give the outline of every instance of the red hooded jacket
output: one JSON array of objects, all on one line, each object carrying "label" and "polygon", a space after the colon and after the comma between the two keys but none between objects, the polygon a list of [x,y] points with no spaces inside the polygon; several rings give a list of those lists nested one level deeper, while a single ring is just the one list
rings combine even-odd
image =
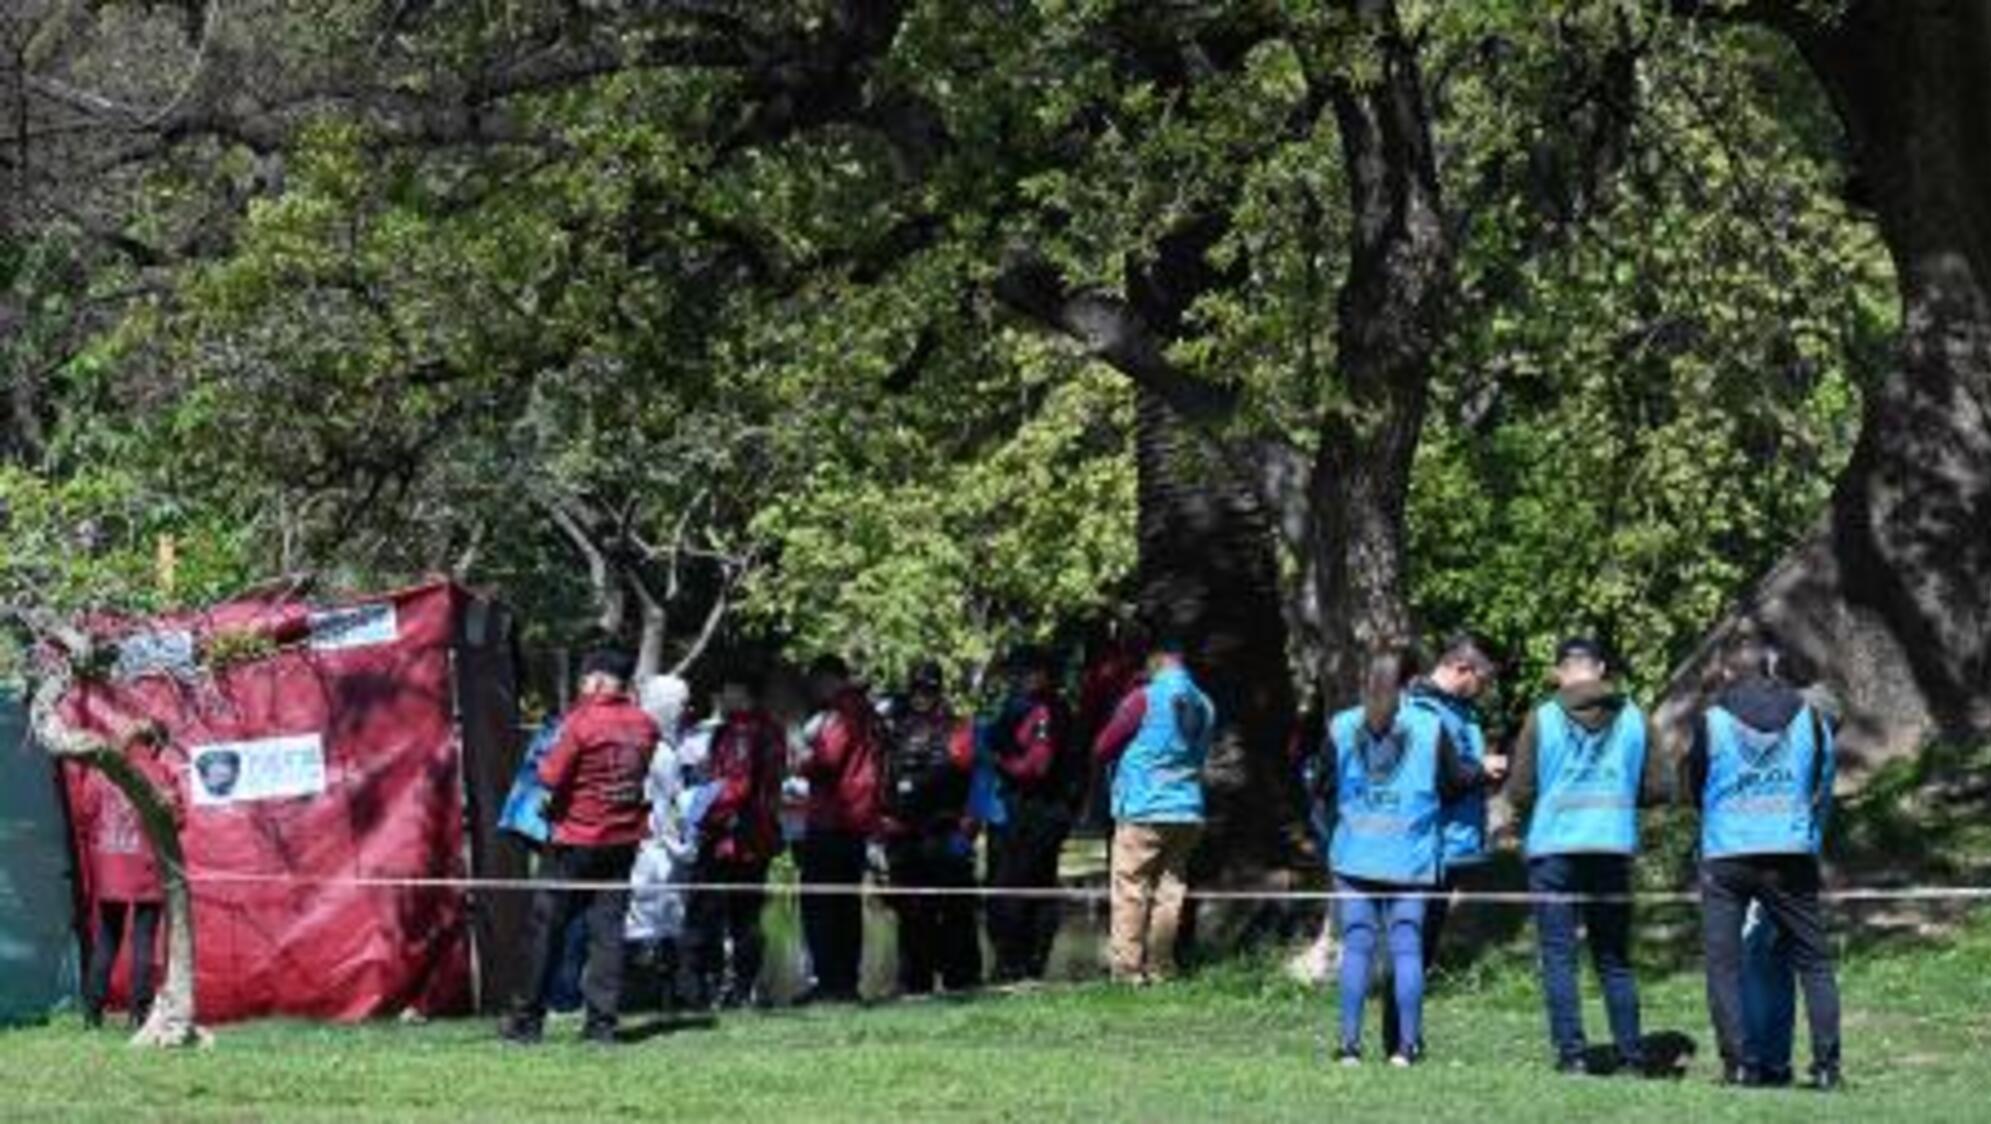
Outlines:
[{"label": "red hooded jacket", "polygon": [[[156,903],[163,900],[163,887],[151,844],[145,835],[139,815],[125,795],[108,777],[96,770],[87,771],[75,812],[84,846],[91,897],[99,901]],[[133,750],[127,758],[164,797],[177,826],[184,825],[186,801],[181,773],[161,754],[142,747]]]},{"label": "red hooded jacket", "polygon": [[649,807],[644,785],[659,736],[655,723],[624,694],[586,696],[563,718],[557,741],[540,764],[537,774],[551,795],[552,840],[558,845],[587,847],[632,846],[641,843],[647,831]]},{"label": "red hooded jacket", "polygon": [[811,785],[806,822],[811,831],[849,833],[868,836],[878,833],[882,819],[881,781],[882,757],[882,722],[861,690],[846,687],[833,698],[810,743],[810,751],[799,771]]}]

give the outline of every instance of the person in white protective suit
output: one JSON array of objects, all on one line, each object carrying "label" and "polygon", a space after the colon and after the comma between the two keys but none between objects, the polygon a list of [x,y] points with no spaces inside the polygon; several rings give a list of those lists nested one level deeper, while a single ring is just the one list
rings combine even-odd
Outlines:
[{"label": "person in white protective suit", "polygon": [[704,780],[702,769],[709,731],[685,728],[684,719],[690,691],[684,679],[673,675],[656,675],[641,684],[638,701],[663,733],[644,786],[651,809],[648,835],[640,847],[631,875],[632,892],[623,937],[631,949],[631,962],[659,981],[664,1006],[673,1007],[677,948],[684,924],[685,894],[679,887],[689,878],[696,855],[698,822],[715,789]]}]

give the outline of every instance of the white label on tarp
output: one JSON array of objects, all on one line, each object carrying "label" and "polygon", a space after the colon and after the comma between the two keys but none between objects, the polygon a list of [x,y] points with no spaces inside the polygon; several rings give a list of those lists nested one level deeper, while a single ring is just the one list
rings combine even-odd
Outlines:
[{"label": "white label on tarp", "polygon": [[390,603],[376,603],[315,612],[309,615],[312,648],[319,650],[338,650],[394,643],[398,637],[398,622],[394,606]]},{"label": "white label on tarp", "polygon": [[191,756],[191,791],[195,805],[218,806],[247,801],[302,797],[324,792],[327,783],[322,735],[312,733],[236,742],[218,743],[194,747]]},{"label": "white label on tarp", "polygon": [[183,676],[192,674],[195,663],[195,642],[191,631],[174,630],[131,634],[118,641],[114,678],[120,681],[127,681],[151,674],[164,673]]}]

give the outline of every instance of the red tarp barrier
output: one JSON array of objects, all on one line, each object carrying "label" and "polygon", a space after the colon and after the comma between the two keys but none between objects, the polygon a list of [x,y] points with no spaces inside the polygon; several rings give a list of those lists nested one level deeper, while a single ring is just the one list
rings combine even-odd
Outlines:
[{"label": "red tarp barrier", "polygon": [[[183,759],[189,817],[182,838],[193,878],[199,1018],[213,1023],[271,1015],[354,1020],[414,1010],[427,1014],[465,1013],[472,1006],[471,927],[466,892],[447,888],[356,888],[291,881],[231,884],[200,879],[218,874],[281,879],[459,877],[466,875],[462,751],[457,729],[452,654],[462,612],[485,610],[456,586],[438,584],[329,607],[247,598],[194,615],[155,620],[117,630],[144,635],[121,645],[122,676],[76,688],[68,702],[73,721],[101,729],[108,714],[142,715],[163,722]],[[173,663],[189,635],[203,647],[217,635],[243,632],[272,637],[282,646],[276,653],[197,678],[136,670],[141,651],[164,666]]]}]

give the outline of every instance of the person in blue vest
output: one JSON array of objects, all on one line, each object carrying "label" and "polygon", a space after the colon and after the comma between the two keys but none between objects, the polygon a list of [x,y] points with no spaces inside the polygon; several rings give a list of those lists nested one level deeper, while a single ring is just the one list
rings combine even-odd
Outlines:
[{"label": "person in blue vest", "polygon": [[1164,638],[1151,658],[1149,682],[1127,694],[1093,745],[1101,764],[1117,763],[1112,786],[1111,810],[1114,822],[1110,860],[1111,919],[1109,953],[1111,976],[1119,982],[1143,985],[1166,978],[1173,967],[1190,860],[1202,832],[1204,817],[1203,773],[1217,718],[1214,706],[1190,676],[1180,639]]},{"label": "person in blue vest", "polygon": [[1771,1076],[1746,1032],[1743,1001],[1743,926],[1747,908],[1755,902],[1784,935],[1804,995],[1813,1051],[1810,1088],[1835,1091],[1841,1084],[1840,1006],[1833,957],[1822,911],[1820,853],[1835,772],[1833,740],[1826,721],[1796,689],[1776,679],[1775,650],[1757,639],[1745,638],[1731,644],[1722,661],[1726,685],[1696,721],[1683,778],[1701,811],[1701,893],[1708,996],[1726,1084],[1759,1085]]},{"label": "person in blue vest", "polygon": [[1392,967],[1394,1007],[1398,1013],[1400,1034],[1390,1042],[1392,1066],[1414,1065],[1423,1055],[1424,926],[1443,868],[1442,807],[1505,769],[1505,759],[1496,755],[1464,756],[1439,717],[1426,708],[1403,705],[1403,689],[1415,665],[1408,653],[1388,653],[1373,659],[1367,672],[1362,703],[1337,714],[1330,721],[1324,755],[1331,775],[1333,817],[1330,851],[1342,944],[1339,984],[1339,1061],[1346,1066],[1361,1061],[1361,1021],[1372,965],[1379,943],[1386,944]]},{"label": "person in blue vest", "polygon": [[[1413,681],[1405,693],[1405,706],[1436,718],[1444,728],[1456,752],[1468,762],[1477,762],[1486,755],[1487,741],[1477,703],[1494,684],[1499,669],[1484,645],[1473,635],[1461,633],[1447,642],[1430,673]],[[1422,932],[1423,965],[1427,974],[1435,964],[1444,926],[1449,918],[1452,892],[1484,870],[1490,857],[1486,790],[1498,786],[1499,778],[1486,774],[1482,782],[1447,798],[1441,813],[1441,866],[1438,893],[1429,899]],[[1394,1048],[1402,1048],[1397,1007],[1386,997],[1384,1012],[1384,1038]]]},{"label": "person in blue vest", "polygon": [[1637,989],[1630,957],[1632,866],[1639,842],[1638,808],[1665,800],[1667,776],[1643,711],[1608,681],[1610,666],[1603,648],[1590,638],[1574,637],[1558,645],[1553,672],[1558,690],[1530,713],[1515,744],[1507,795],[1528,826],[1525,838],[1529,888],[1535,894],[1594,895],[1581,901],[1538,899],[1535,908],[1543,991],[1556,1067],[1561,1073],[1589,1073],[1579,991],[1576,946],[1581,924],[1603,992],[1617,1060],[1614,1068],[1636,1073],[1644,1070]]}]

